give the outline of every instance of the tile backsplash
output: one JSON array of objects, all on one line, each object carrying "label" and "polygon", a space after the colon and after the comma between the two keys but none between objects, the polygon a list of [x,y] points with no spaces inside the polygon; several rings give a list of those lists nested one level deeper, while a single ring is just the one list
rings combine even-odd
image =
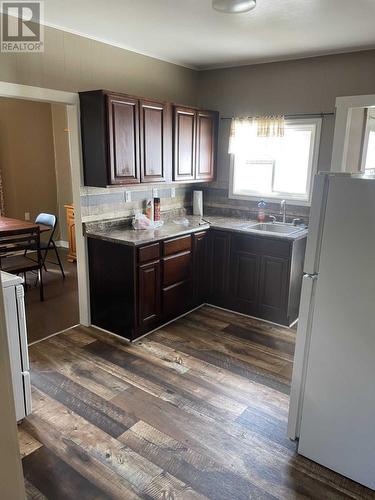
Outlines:
[{"label": "tile backsplash", "polygon": [[[204,187],[204,214],[207,216],[211,215],[252,219],[256,219],[258,211],[257,205],[260,199],[256,201],[248,200],[244,200],[230,199],[228,189],[222,188]],[[306,206],[292,205],[287,203],[287,221],[290,222],[295,218],[303,218],[306,224],[309,220],[310,207]],[[277,201],[276,203],[267,203],[266,215],[275,215],[279,219],[280,205]]]},{"label": "tile backsplash", "polygon": [[[158,196],[161,200],[161,211],[164,212],[175,209],[184,208],[190,211],[192,204],[192,191],[194,188],[190,185],[153,184],[149,185],[103,188],[81,187],[81,200],[82,222],[88,222],[131,217],[137,212],[144,211],[145,204],[147,199],[153,198],[153,188],[157,188],[158,192]],[[131,202],[125,202],[125,196],[126,191],[131,191]],[[171,187],[175,188],[175,197],[171,198]]]},{"label": "tile backsplash", "polygon": [[[141,185],[136,186],[101,188],[81,187],[81,199],[82,221],[86,223],[91,222],[132,217],[137,211],[144,211],[145,203],[147,199],[153,198],[153,188],[157,188],[161,203],[161,209],[164,213],[183,208],[191,213],[192,207],[192,193],[194,189],[203,190],[204,208],[204,216],[214,215],[228,217],[251,218],[255,219],[257,215],[257,201],[253,201],[229,199],[228,194],[228,189],[212,187],[206,184],[203,186],[195,184],[161,184]],[[294,218],[302,218],[308,224],[310,207],[287,204],[287,220],[290,221]],[[267,214],[279,216],[280,203],[268,203]],[[125,202],[125,191],[131,191],[131,202]],[[175,188],[175,197],[171,198],[171,188]]]}]

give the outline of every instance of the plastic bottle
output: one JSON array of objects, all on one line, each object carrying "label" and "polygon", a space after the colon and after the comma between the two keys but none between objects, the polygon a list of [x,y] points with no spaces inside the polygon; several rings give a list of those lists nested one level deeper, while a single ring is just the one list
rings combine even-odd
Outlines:
[{"label": "plastic bottle", "polygon": [[156,222],[160,221],[161,216],[160,199],[159,197],[155,198],[154,199],[154,221]]},{"label": "plastic bottle", "polygon": [[149,219],[149,220],[153,221],[154,219],[153,201],[152,199],[148,199],[146,202],[146,207],[145,214]]},{"label": "plastic bottle", "polygon": [[266,214],[265,210],[267,206],[266,202],[263,200],[261,200],[258,204],[258,222],[263,223],[264,223],[266,218]]}]

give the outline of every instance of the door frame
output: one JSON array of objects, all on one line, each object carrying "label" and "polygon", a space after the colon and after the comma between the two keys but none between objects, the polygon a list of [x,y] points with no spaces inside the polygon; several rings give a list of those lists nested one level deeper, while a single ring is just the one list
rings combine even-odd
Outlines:
[{"label": "door frame", "polygon": [[352,108],[368,108],[375,107],[375,94],[371,94],[369,95],[345,96],[336,98],[336,113],[334,136],[332,152],[331,171],[334,172],[346,172],[349,132],[350,130]]},{"label": "door frame", "polygon": [[86,326],[90,326],[90,311],[87,250],[87,244],[83,234],[80,195],[81,187],[83,184],[83,170],[80,127],[80,116],[79,97],[78,93],[68,92],[38,87],[16,84],[5,82],[0,82],[0,97],[42,102],[54,104],[61,104],[66,105],[69,136],[69,149],[73,200],[75,216],[76,230],[77,268],[78,285],[79,307],[79,315],[80,323]]}]

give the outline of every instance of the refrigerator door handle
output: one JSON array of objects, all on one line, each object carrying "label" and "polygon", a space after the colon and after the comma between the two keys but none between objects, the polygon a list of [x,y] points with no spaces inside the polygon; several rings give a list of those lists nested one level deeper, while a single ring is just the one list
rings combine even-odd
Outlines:
[{"label": "refrigerator door handle", "polygon": [[23,382],[24,388],[25,412],[25,416],[31,414],[32,410],[31,386],[30,373],[27,371],[23,372],[22,373]]}]

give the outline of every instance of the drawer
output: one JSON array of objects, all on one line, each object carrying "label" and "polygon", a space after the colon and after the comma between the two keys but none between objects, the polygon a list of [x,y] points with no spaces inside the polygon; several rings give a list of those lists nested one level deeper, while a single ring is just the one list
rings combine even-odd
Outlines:
[{"label": "drawer", "polygon": [[167,288],[163,289],[162,295],[163,311],[163,316],[166,318],[175,317],[184,312],[188,311],[191,307],[192,298],[191,287],[191,281],[186,281],[172,286]]},{"label": "drawer", "polygon": [[163,256],[167,256],[184,251],[191,250],[191,235],[187,235],[169,240],[163,242]]},{"label": "drawer", "polygon": [[145,246],[138,249],[138,259],[139,263],[142,263],[150,261],[159,259],[160,255],[160,247],[159,243],[149,245]]},{"label": "drawer", "polygon": [[232,247],[234,251],[241,252],[246,252],[261,255],[267,255],[279,257],[289,257],[291,249],[292,242],[274,238],[266,237],[259,237],[243,235],[234,235],[232,242]]},{"label": "drawer", "polygon": [[190,278],[191,272],[192,257],[190,251],[179,254],[163,259],[163,285],[168,286],[174,284]]}]

